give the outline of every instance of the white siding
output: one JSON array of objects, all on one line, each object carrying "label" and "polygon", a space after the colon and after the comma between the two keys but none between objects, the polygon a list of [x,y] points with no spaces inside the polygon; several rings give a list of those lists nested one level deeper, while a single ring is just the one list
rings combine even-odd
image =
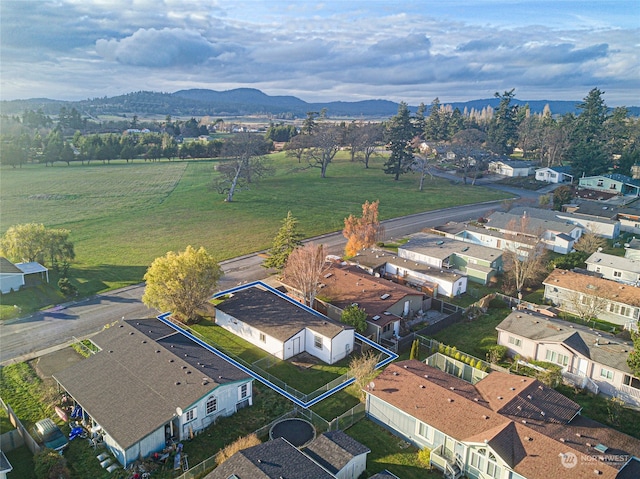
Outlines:
[{"label": "white siding", "polygon": [[[216,324],[238,336],[246,340],[252,344],[264,350],[278,358],[283,360],[283,354],[284,344],[279,340],[270,336],[235,318],[218,309],[216,312]],[[263,333],[265,341],[260,340]]]},{"label": "white siding", "polygon": [[361,474],[365,471],[366,467],[366,462],[367,454],[362,454],[355,457],[351,460],[340,470],[336,474],[337,479],[358,479]]},{"label": "white siding", "polygon": [[24,285],[24,278],[23,274],[13,273],[0,273],[0,292],[4,294],[10,293],[12,291],[10,290],[17,291]]}]

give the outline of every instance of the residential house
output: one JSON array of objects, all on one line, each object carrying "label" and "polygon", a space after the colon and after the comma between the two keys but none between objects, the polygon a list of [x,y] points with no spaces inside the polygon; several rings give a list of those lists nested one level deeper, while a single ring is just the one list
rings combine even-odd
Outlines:
[{"label": "residential house", "polygon": [[628,242],[624,244],[625,252],[624,257],[628,259],[635,260],[640,260],[640,239],[636,239],[635,237]]},{"label": "residential house", "polygon": [[7,474],[11,472],[13,468],[11,464],[7,458],[2,450],[0,450],[0,479],[7,479]]},{"label": "residential house", "polygon": [[14,264],[4,257],[0,257],[0,291],[3,295],[13,291],[17,291],[24,286],[24,273]]},{"label": "residential house", "polygon": [[467,277],[459,272],[442,269],[405,259],[400,258],[395,254],[389,251],[377,249],[365,249],[358,252],[354,257],[350,258],[347,262],[355,265],[371,274],[386,278],[401,284],[408,284],[434,297],[440,295],[451,297],[460,295],[466,292],[467,286]]},{"label": "residential house", "polygon": [[236,367],[193,341],[158,319],[124,321],[105,329],[90,339],[101,351],[52,376],[83,411],[82,421],[95,431],[101,431],[106,446],[124,467],[164,448],[168,439],[185,440],[216,421],[219,417],[233,415],[239,408],[252,405],[252,378]]},{"label": "residential house", "polygon": [[498,332],[498,344],[508,348],[511,356],[518,355],[523,358],[555,363],[562,367],[563,376],[571,383],[595,393],[600,392],[611,397],[616,397],[631,405],[640,406],[640,379],[634,376],[627,363],[628,354],[633,348],[633,344],[606,333],[596,331],[586,326],[568,322],[527,311],[515,311],[505,318],[496,328]]},{"label": "residential house", "polygon": [[534,173],[535,167],[534,163],[529,161],[513,160],[497,160],[495,161],[490,161],[488,167],[489,171],[493,173],[509,177],[526,177],[531,175]]},{"label": "residential house", "polygon": [[325,272],[318,299],[329,317],[339,322],[343,309],[355,303],[367,313],[367,328],[364,335],[377,342],[395,337],[400,337],[400,322],[403,317],[409,317],[430,307],[430,299],[425,300],[425,294],[415,289],[395,283],[389,280],[372,276],[356,266],[343,265],[332,263]]},{"label": "residential house", "polygon": [[366,470],[366,457],[370,450],[341,431],[326,432],[315,439],[304,449],[300,450],[283,438],[278,438],[237,452],[206,476],[205,479],[284,479],[357,479]]},{"label": "residential house", "polygon": [[640,209],[634,208],[625,208],[618,211],[617,218],[620,223],[620,227],[621,231],[636,234],[640,234]]},{"label": "residential house", "polygon": [[4,257],[0,257],[0,292],[3,294],[9,293],[13,291],[17,291],[23,287],[28,286],[45,281],[48,282],[48,269],[37,262],[13,263]]},{"label": "residential house", "polygon": [[456,271],[466,275],[470,281],[486,284],[502,269],[502,250],[481,246],[476,244],[458,241],[432,234],[418,233],[411,236],[408,242],[398,248],[398,257],[431,266],[439,269]]},{"label": "residential house", "polygon": [[[619,283],[598,277],[560,269],[555,269],[543,282],[545,287],[544,300],[549,301],[561,310],[574,314],[579,314],[585,311],[590,315],[594,315],[599,319],[615,324],[636,329],[640,315],[640,288]],[[589,305],[586,311],[584,305]]]},{"label": "residential house", "polygon": [[556,184],[561,183],[571,183],[573,180],[573,175],[569,174],[571,170],[570,167],[560,166],[554,167],[548,167],[540,168],[535,170],[535,179],[538,181],[543,181],[548,183],[552,183]]},{"label": "residential house", "polygon": [[304,449],[304,453],[327,470],[333,474],[339,479],[357,479],[363,474],[366,469],[367,454],[372,451],[355,440],[342,431],[338,430],[324,433],[316,438]]},{"label": "residential house", "polygon": [[366,410],[369,418],[387,428],[397,435],[421,448],[429,448],[431,465],[445,472],[445,476],[456,479],[465,475],[470,478],[521,479],[581,479],[597,476],[609,479],[631,479],[640,471],[640,441],[580,415],[581,406],[532,378],[493,371],[474,385],[416,360],[410,360],[391,364],[377,377],[366,392]]},{"label": "residential house", "polygon": [[587,270],[601,274],[603,278],[621,283],[628,284],[636,286],[640,286],[640,261],[630,259],[618,256],[607,254],[600,252],[594,252],[585,262],[587,266]]},{"label": "residential house", "polygon": [[305,351],[330,365],[349,355],[353,349],[354,335],[354,328],[334,320],[300,303],[280,292],[263,285],[262,287],[252,286],[234,291],[229,297],[215,307],[216,313],[215,319],[216,324],[280,359],[286,360]]},{"label": "residential house", "polygon": [[583,230],[580,226],[572,224],[568,221],[555,217],[554,212],[544,214],[538,209],[534,208],[520,209],[516,208],[508,212],[494,212],[487,218],[486,229],[494,229],[504,234],[507,241],[503,242],[503,248],[513,251],[525,251],[539,240],[544,244],[545,248],[561,254],[567,254],[573,250],[573,246],[582,234]]},{"label": "residential house", "polygon": [[593,190],[606,192],[626,196],[640,196],[640,180],[635,180],[628,176],[620,174],[610,174],[606,175],[599,175],[579,178],[579,187]]}]

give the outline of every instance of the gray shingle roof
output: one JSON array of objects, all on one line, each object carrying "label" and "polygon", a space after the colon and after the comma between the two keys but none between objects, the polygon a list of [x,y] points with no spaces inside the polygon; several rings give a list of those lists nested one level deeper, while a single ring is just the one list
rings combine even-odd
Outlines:
[{"label": "gray shingle roof", "polygon": [[[563,233],[571,233],[576,227],[576,226],[553,216],[547,215],[547,218],[534,217],[531,213],[531,209],[526,210],[527,221],[525,226],[527,230],[525,233],[536,235],[548,230]],[[524,210],[512,210],[508,213],[500,212],[495,212],[488,217],[487,228],[495,228],[503,230],[513,230],[514,227],[518,228],[525,212]]]},{"label": "gray shingle roof", "polygon": [[506,331],[522,337],[534,340],[562,344],[589,359],[600,364],[614,368],[620,371],[631,372],[626,362],[629,352],[632,348],[632,344],[605,333],[593,331],[588,327],[551,318],[533,313],[516,311],[512,313],[499,324],[495,329]]},{"label": "gray shingle roof", "polygon": [[231,297],[218,304],[216,308],[241,321],[252,326],[281,341],[286,341],[304,328],[308,328],[331,339],[346,329],[353,329],[353,327],[340,323],[322,315],[312,313],[298,306],[295,301],[283,298],[271,292],[254,287],[250,287],[233,293]]},{"label": "gray shingle roof", "polygon": [[497,249],[456,240],[436,235],[420,233],[411,236],[411,239],[405,244],[399,247],[399,251],[404,250],[411,251],[444,260],[453,254],[457,254],[465,256],[484,260],[492,262],[501,257],[502,251]]},{"label": "gray shingle roof", "polygon": [[7,259],[3,257],[0,257],[0,273],[11,274],[23,274],[23,272]]},{"label": "gray shingle roof", "polygon": [[370,449],[364,446],[340,430],[325,433],[318,437],[306,448],[305,453],[332,473],[335,474],[348,464],[352,459],[360,455],[369,453]]},{"label": "gray shingle roof", "polygon": [[[186,409],[200,399],[209,394],[221,384],[249,379],[247,375],[217,356],[194,343],[157,320],[141,320],[120,323],[101,332],[92,339],[102,350],[98,353],[54,375],[54,377],[68,392],[103,428],[122,448],[128,448],[172,419],[177,407]],[[205,363],[205,369],[186,361],[192,359]],[[177,351],[183,356],[179,357],[173,351]],[[156,341],[161,335],[163,339]]]},{"label": "gray shingle roof", "polygon": [[335,476],[323,468],[283,438],[278,438],[238,452],[205,477],[205,479],[227,479],[234,474],[239,479],[335,479]]},{"label": "gray shingle roof", "polygon": [[599,252],[594,252],[586,261],[587,264],[591,264],[605,266],[617,269],[640,274],[640,261],[635,261],[631,259]]}]

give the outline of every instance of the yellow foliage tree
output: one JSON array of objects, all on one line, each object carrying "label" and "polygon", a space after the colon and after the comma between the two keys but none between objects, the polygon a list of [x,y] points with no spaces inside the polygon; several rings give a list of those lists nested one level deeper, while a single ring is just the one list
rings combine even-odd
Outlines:
[{"label": "yellow foliage tree", "polygon": [[156,258],[148,269],[144,277],[146,284],[145,290],[142,300],[144,304],[162,311],[170,311],[179,319],[185,322],[194,321],[197,317],[197,311],[214,293],[218,281],[223,273],[217,261],[201,247],[197,250],[189,246],[182,253],[168,252],[165,256]]},{"label": "yellow foliage tree", "polygon": [[354,256],[359,250],[373,246],[382,235],[383,231],[378,219],[378,214],[379,200],[376,201],[371,203],[367,200],[362,206],[362,217],[355,217],[351,215],[344,220],[345,226],[343,230],[343,235],[348,240],[345,249],[346,256]]}]

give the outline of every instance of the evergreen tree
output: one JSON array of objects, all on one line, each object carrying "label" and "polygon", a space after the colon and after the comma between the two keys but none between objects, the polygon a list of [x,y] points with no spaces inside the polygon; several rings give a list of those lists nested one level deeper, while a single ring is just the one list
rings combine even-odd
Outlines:
[{"label": "evergreen tree", "polygon": [[607,107],[602,97],[603,92],[594,87],[578,106],[581,112],[574,122],[574,127],[570,137],[570,145],[566,154],[566,158],[571,164],[575,176],[592,176],[605,173],[611,165],[606,149],[606,139],[604,125],[608,118]]},{"label": "evergreen tree", "polygon": [[518,106],[511,105],[511,101],[514,97],[514,89],[509,91],[505,91],[502,95],[496,92],[495,97],[500,99],[500,103],[498,108],[491,119],[487,133],[487,142],[492,151],[498,154],[511,154],[517,137],[518,120],[517,122],[518,112]]},{"label": "evergreen tree", "polygon": [[391,153],[384,165],[384,173],[394,175],[394,180],[398,180],[400,175],[408,172],[413,159],[411,142],[414,136],[414,126],[411,119],[407,104],[402,101],[399,106],[397,115],[391,118],[387,126],[386,137]]},{"label": "evergreen tree", "polygon": [[263,262],[262,266],[266,268],[274,268],[279,271],[283,269],[291,252],[297,247],[301,245],[303,236],[297,229],[298,223],[297,219],[289,211],[286,218],[282,219],[282,225],[275,237],[271,248],[268,252],[268,258]]}]

